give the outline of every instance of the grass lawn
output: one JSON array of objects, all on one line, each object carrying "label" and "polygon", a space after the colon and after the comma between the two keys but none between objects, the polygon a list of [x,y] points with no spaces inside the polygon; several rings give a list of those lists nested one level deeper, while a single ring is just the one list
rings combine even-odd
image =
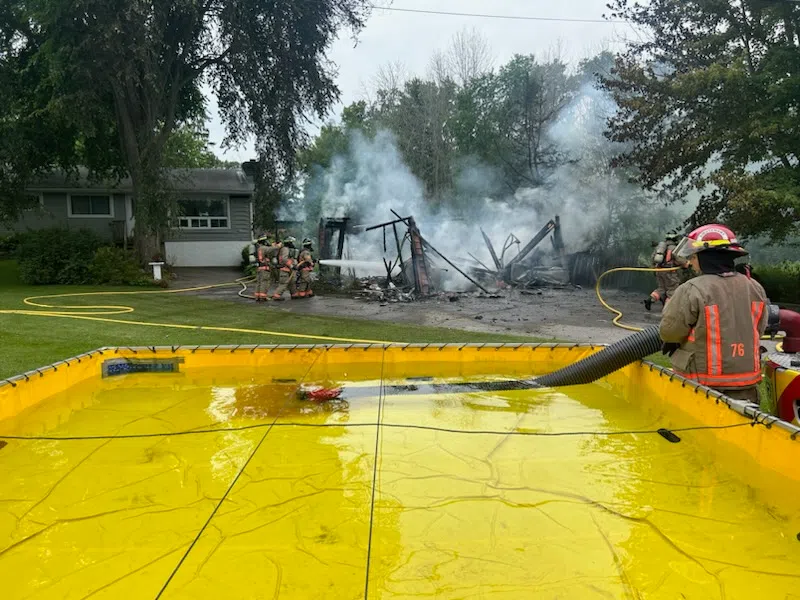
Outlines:
[{"label": "grass lawn", "polygon": [[[133,313],[108,316],[112,319],[263,330],[288,333],[398,342],[533,342],[542,340],[501,334],[484,334],[451,329],[422,327],[361,320],[291,314],[270,307],[205,299],[183,294],[150,294],[152,295],[93,296],[47,300],[41,302],[80,305],[102,304],[131,306],[136,309]],[[232,344],[325,343],[320,341],[265,334],[173,329],[71,319],[29,316],[0,313],[0,378],[8,377],[103,346],[127,346]],[[0,309],[34,309],[23,304],[25,297],[54,294],[107,291],[131,291],[137,288],[106,288],[71,286],[27,286],[20,284],[14,261],[0,261]],[[774,402],[768,396],[766,385],[761,384],[762,408],[774,413]],[[647,359],[669,368],[669,359],[658,352]],[[232,286],[231,295],[239,289]]]},{"label": "grass lawn", "polygon": [[[371,321],[290,314],[271,307],[205,299],[186,294],[152,294],[154,295],[94,296],[46,300],[41,302],[77,305],[123,305],[135,308],[133,313],[108,316],[112,319],[264,330],[302,334],[397,342],[517,342],[538,340],[516,336],[473,333],[457,330],[401,325]],[[325,342],[272,335],[149,327],[72,319],[0,314],[0,378],[7,377],[103,346],[234,344],[321,343]],[[23,304],[23,299],[30,296],[97,291],[131,291],[137,288],[105,288],[70,286],[25,286],[19,282],[15,262],[0,260],[0,309],[37,310]],[[231,287],[231,296],[239,289]]]}]

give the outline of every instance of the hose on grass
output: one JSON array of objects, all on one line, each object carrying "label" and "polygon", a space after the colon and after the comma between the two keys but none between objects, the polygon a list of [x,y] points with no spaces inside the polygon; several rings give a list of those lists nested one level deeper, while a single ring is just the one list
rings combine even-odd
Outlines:
[{"label": "hose on grass", "polygon": [[[242,286],[238,293],[240,297],[253,299],[253,296],[246,294],[248,283],[253,281],[253,277],[243,277],[232,282],[171,290],[103,291],[69,293],[26,297],[23,301],[24,304],[40,310],[0,309],[0,314],[61,318],[142,326],[192,330],[242,333],[331,342],[379,344],[390,344],[394,342],[305,334],[300,334],[267,330],[151,322],[108,318],[112,316],[133,313],[135,308],[123,305],[67,305],[49,304],[39,301],[60,298],[95,296],[111,296],[169,294],[175,294],[202,291],[223,287]],[[623,267],[611,269],[603,273],[596,282],[595,291],[597,298],[606,309],[615,314],[612,324],[617,327],[638,333],[643,329],[619,322],[624,316],[622,312],[608,304],[603,298],[601,292],[601,283],[606,276],[618,272],[662,272],[675,271],[680,268],[663,269]]]},{"label": "hose on grass", "polygon": [[253,298],[246,294],[248,283],[254,280],[250,277],[243,277],[232,282],[171,290],[103,291],[70,293],[34,296],[23,299],[24,304],[38,310],[12,309],[0,309],[0,314],[68,319],[148,327],[261,335],[297,339],[314,340],[326,343],[381,344],[387,345],[393,342],[307,334],[255,329],[129,320],[112,317],[136,312],[133,306],[104,304],[90,305],[62,305],[43,302],[45,300],[93,296],[129,296],[178,294],[226,287],[241,286],[239,297]]}]

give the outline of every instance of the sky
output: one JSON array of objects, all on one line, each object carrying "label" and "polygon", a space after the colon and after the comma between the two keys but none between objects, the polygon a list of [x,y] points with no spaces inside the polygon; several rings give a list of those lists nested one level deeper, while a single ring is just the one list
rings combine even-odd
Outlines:
[{"label": "sky", "polygon": [[[437,50],[446,48],[453,36],[461,30],[474,28],[484,36],[490,44],[496,65],[502,65],[515,54],[529,54],[544,55],[558,47],[563,58],[573,63],[607,49],[617,51],[634,32],[627,24],[518,20],[411,13],[375,9],[355,42],[349,32],[344,32],[332,47],[329,56],[337,68],[336,81],[341,93],[341,103],[332,107],[329,119],[337,119],[342,107],[355,101],[367,98],[373,87],[370,83],[380,68],[389,63],[400,61],[411,75],[425,75],[431,57]],[[397,9],[412,9],[562,19],[601,19],[607,11],[606,0],[565,0],[561,2],[541,0],[376,0],[376,4]],[[223,151],[224,128],[217,113],[215,102],[212,96],[209,100],[209,132],[217,154],[226,160],[243,161],[255,157],[252,144]]]}]

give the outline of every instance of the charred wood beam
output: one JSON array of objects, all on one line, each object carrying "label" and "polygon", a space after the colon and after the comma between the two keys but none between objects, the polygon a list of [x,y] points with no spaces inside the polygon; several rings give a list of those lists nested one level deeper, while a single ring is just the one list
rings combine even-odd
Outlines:
[{"label": "charred wood beam", "polygon": [[481,261],[472,254],[468,252],[468,255],[480,265],[486,272],[496,274],[496,271],[493,271],[490,269]]},{"label": "charred wood beam", "polygon": [[[562,267],[569,273],[569,266],[566,254],[566,249],[563,240],[560,221],[560,216],[555,216],[555,226],[552,239],[554,248],[559,258]],[[570,273],[569,278],[571,284],[573,280],[572,275]]]},{"label": "charred wood beam", "polygon": [[343,252],[345,240],[345,230],[343,227],[339,229],[339,231],[337,250],[337,259],[340,260],[343,258]]},{"label": "charred wood beam", "polygon": [[409,217],[408,222],[408,232],[410,241],[412,265],[414,276],[415,291],[423,296],[429,295],[430,291],[430,281],[424,251],[424,242],[413,218]]},{"label": "charred wood beam", "polygon": [[397,227],[396,223],[392,225],[392,226],[396,243],[398,255],[398,264],[402,266],[403,262],[402,249],[402,245],[398,234]]},{"label": "charred wood beam", "polygon": [[561,231],[560,217],[556,215],[555,220],[555,225],[553,233],[553,240],[554,248],[558,251],[562,253],[564,252],[565,248]]},{"label": "charred wood beam", "polygon": [[496,268],[498,271],[502,270],[502,264],[498,258],[494,248],[489,238],[482,228],[480,230],[484,240],[486,244]]},{"label": "charred wood beam", "polygon": [[398,218],[398,220],[405,222],[408,225],[411,218],[412,217],[406,217],[404,218],[400,216],[397,212],[390,208],[390,212]]},{"label": "charred wood beam", "polygon": [[517,256],[512,259],[506,267],[506,272],[510,274],[510,268],[517,264],[530,254],[536,247],[556,226],[555,220],[552,220],[547,223],[521,251]]},{"label": "charred wood beam", "polygon": [[425,246],[429,249],[435,253],[440,257],[448,264],[452,267],[459,273],[485,293],[489,294],[488,290],[483,286],[468,275],[453,263],[445,256],[434,247],[426,240],[420,236],[420,238]]},{"label": "charred wood beam", "polygon": [[407,224],[408,218],[398,218],[398,219],[373,226],[371,226],[365,229],[366,232],[395,225],[402,222]]}]

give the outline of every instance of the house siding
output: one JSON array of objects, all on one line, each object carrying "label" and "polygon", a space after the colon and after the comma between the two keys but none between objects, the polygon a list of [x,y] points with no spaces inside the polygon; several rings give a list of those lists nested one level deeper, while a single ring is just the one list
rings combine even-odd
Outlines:
[{"label": "house siding", "polygon": [[[232,196],[230,201],[229,228],[219,229],[175,229],[167,236],[166,241],[171,242],[233,241],[252,240],[250,217],[250,197]],[[214,195],[184,195],[188,199],[197,198],[210,199],[208,198],[223,199],[229,196]]]},{"label": "house siding", "polygon": [[121,222],[125,220],[125,195],[117,194],[112,195],[113,207],[113,217],[93,217],[89,218],[79,217],[68,217],[67,194],[62,194],[62,203],[66,225],[69,230],[90,230],[106,240],[112,240],[112,222],[117,221]]},{"label": "house siding", "polygon": [[[113,240],[112,222],[125,220],[125,196],[121,194],[111,194],[114,208],[114,217],[95,217],[89,218],[69,217],[68,202],[68,194],[63,192],[43,192],[41,196],[43,205],[37,209],[25,211],[19,220],[10,229],[2,229],[5,233],[54,228],[59,228],[71,230],[90,230],[102,238],[109,241]],[[77,194],[86,193],[82,190],[75,190]]]},{"label": "house siding", "polygon": [[168,262],[179,267],[202,267],[206,266],[223,267],[233,267],[241,264],[241,249],[252,240],[250,203],[251,196],[230,196],[185,194],[185,198],[229,198],[229,228],[221,229],[177,229],[172,231],[165,241],[166,258]]},{"label": "house siding", "polygon": [[50,207],[57,208],[55,194],[43,194],[43,205],[37,207],[23,212],[18,221],[9,227],[0,227],[0,232],[6,235],[15,232],[21,232],[58,227],[65,228],[66,209],[65,207],[61,219],[57,213],[52,211]]},{"label": "house siding", "polygon": [[[210,229],[174,229],[165,237],[166,259],[176,266],[237,266],[241,260],[241,249],[252,241],[252,210],[253,182],[240,170],[194,169],[173,171],[175,187],[180,197],[204,199],[215,198],[229,200],[229,227]],[[56,171],[31,183],[27,191],[40,195],[42,205],[39,209],[27,211],[10,230],[0,229],[0,233],[59,227],[72,230],[91,230],[109,242],[121,242],[136,224],[126,214],[126,199],[132,192],[130,180],[126,179],[112,183],[90,180],[84,168],[77,179]],[[69,193],[80,194],[108,193],[113,199],[113,217],[70,217],[68,203]]]}]

